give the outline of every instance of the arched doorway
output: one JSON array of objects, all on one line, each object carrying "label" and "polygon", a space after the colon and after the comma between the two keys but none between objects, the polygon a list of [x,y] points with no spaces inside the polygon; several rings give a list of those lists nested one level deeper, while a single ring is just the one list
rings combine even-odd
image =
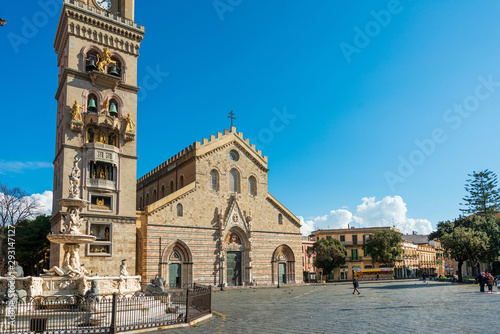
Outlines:
[{"label": "arched doorway", "polygon": [[249,242],[245,232],[241,228],[233,227],[228,231],[223,239],[222,255],[225,259],[221,264],[220,271],[221,283],[230,286],[239,286],[244,283],[248,285],[251,281],[251,267]]},{"label": "arched doorway", "polygon": [[279,245],[275,250],[273,254],[272,261],[272,283],[276,285],[279,281],[279,284],[295,283],[295,259],[294,254],[292,250],[289,246],[285,245]]},{"label": "arched doorway", "polygon": [[171,243],[164,249],[160,266],[161,277],[164,278],[169,287],[174,288],[182,287],[192,283],[192,268],[193,264],[192,255],[187,245],[180,240],[176,240]]}]

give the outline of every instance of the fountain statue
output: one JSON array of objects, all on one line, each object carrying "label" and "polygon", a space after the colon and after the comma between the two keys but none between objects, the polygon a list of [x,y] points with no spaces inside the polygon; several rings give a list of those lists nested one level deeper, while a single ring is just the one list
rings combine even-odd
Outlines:
[{"label": "fountain statue", "polygon": [[79,229],[86,224],[80,215],[83,208],[87,206],[90,202],[81,198],[81,172],[79,167],[80,159],[75,156],[71,173],[69,177],[69,195],[56,201],[67,211],[62,214],[61,230],[57,233],[51,233],[47,237],[52,243],[62,245],[63,259],[61,265],[54,266],[49,269],[45,269],[41,277],[30,276],[24,277],[21,266],[14,267],[6,277],[0,277],[0,302],[2,298],[2,291],[7,291],[8,287],[14,283],[16,292],[20,299],[25,297],[50,296],[69,296],[76,295],[85,296],[87,291],[92,288],[96,291],[98,285],[100,295],[108,295],[116,292],[120,294],[134,293],[141,290],[141,276],[129,276],[126,259],[122,260],[120,268],[120,275],[112,277],[88,276],[88,272],[84,265],[80,263],[79,253],[82,246],[96,241],[96,236],[83,234]]},{"label": "fountain statue", "polygon": [[69,189],[69,194],[68,198],[63,198],[56,201],[63,207],[67,207],[67,213],[63,225],[62,233],[56,234],[50,234],[46,237],[52,242],[58,244],[63,244],[64,255],[62,268],[55,266],[50,269],[44,269],[44,275],[54,276],[83,277],[87,272],[82,264],[80,265],[79,251],[80,245],[90,243],[96,241],[96,236],[82,234],[79,230],[83,223],[83,219],[79,217],[81,209],[89,204],[89,202],[80,198],[80,169],[78,166],[80,159],[75,155],[72,171],[69,177],[70,184]]}]

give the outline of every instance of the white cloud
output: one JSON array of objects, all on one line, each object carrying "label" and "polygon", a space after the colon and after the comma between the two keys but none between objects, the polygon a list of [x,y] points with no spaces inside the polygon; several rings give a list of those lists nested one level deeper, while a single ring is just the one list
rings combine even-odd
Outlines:
[{"label": "white cloud", "polygon": [[302,235],[307,236],[311,234],[315,229],[314,225],[314,221],[310,220],[305,221],[303,217],[302,216],[298,216],[298,217],[300,220],[301,227],[301,231]]},{"label": "white cloud", "polygon": [[22,173],[25,169],[34,170],[44,168],[52,168],[53,166],[51,163],[34,161],[23,162],[17,161],[6,161],[0,160],[0,174],[4,174],[7,172]]},{"label": "white cloud", "polygon": [[39,203],[39,208],[40,214],[51,215],[52,209],[52,203],[53,195],[52,191],[47,190],[40,194],[33,194],[30,196],[31,198]]},{"label": "white cloud", "polygon": [[407,217],[407,209],[406,204],[400,196],[387,196],[380,201],[376,201],[375,197],[364,197],[361,204],[357,206],[355,215],[346,209],[331,210],[329,214],[317,217],[309,221],[308,228],[321,229],[347,228],[349,225],[354,223],[363,227],[395,226],[403,233],[410,233],[415,230],[420,234],[427,234],[433,231],[430,221],[426,219],[416,219]]}]

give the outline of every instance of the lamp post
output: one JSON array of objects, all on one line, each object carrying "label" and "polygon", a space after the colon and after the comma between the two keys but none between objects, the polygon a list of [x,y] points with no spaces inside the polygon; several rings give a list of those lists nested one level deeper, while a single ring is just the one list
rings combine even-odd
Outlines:
[{"label": "lamp post", "polygon": [[224,264],[225,256],[223,255],[221,255],[220,260],[221,265],[220,282],[220,291],[224,291]]}]

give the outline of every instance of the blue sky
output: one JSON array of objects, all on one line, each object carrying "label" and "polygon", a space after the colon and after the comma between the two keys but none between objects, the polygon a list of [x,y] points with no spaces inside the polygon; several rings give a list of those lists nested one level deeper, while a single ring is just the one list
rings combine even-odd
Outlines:
[{"label": "blue sky", "polygon": [[[138,77],[139,87],[150,72],[158,72],[155,88],[142,90],[138,107],[138,177],[144,174],[193,142],[229,127],[228,111],[236,112],[235,126],[269,157],[269,191],[313,228],[345,226],[353,218],[356,226],[390,224],[425,232],[439,221],[458,217],[467,174],[484,169],[500,172],[499,138],[500,72],[500,4],[487,1],[373,1],[362,3],[287,0],[153,1],[137,0],[136,21],[146,26],[146,34],[140,50]],[[56,0],[6,2],[2,7],[1,16],[8,24],[0,28],[2,71],[2,141],[0,153],[0,181],[39,194],[52,189],[52,161],[54,156],[57,74],[56,59],[53,44],[59,13],[44,10],[42,5]]]}]

